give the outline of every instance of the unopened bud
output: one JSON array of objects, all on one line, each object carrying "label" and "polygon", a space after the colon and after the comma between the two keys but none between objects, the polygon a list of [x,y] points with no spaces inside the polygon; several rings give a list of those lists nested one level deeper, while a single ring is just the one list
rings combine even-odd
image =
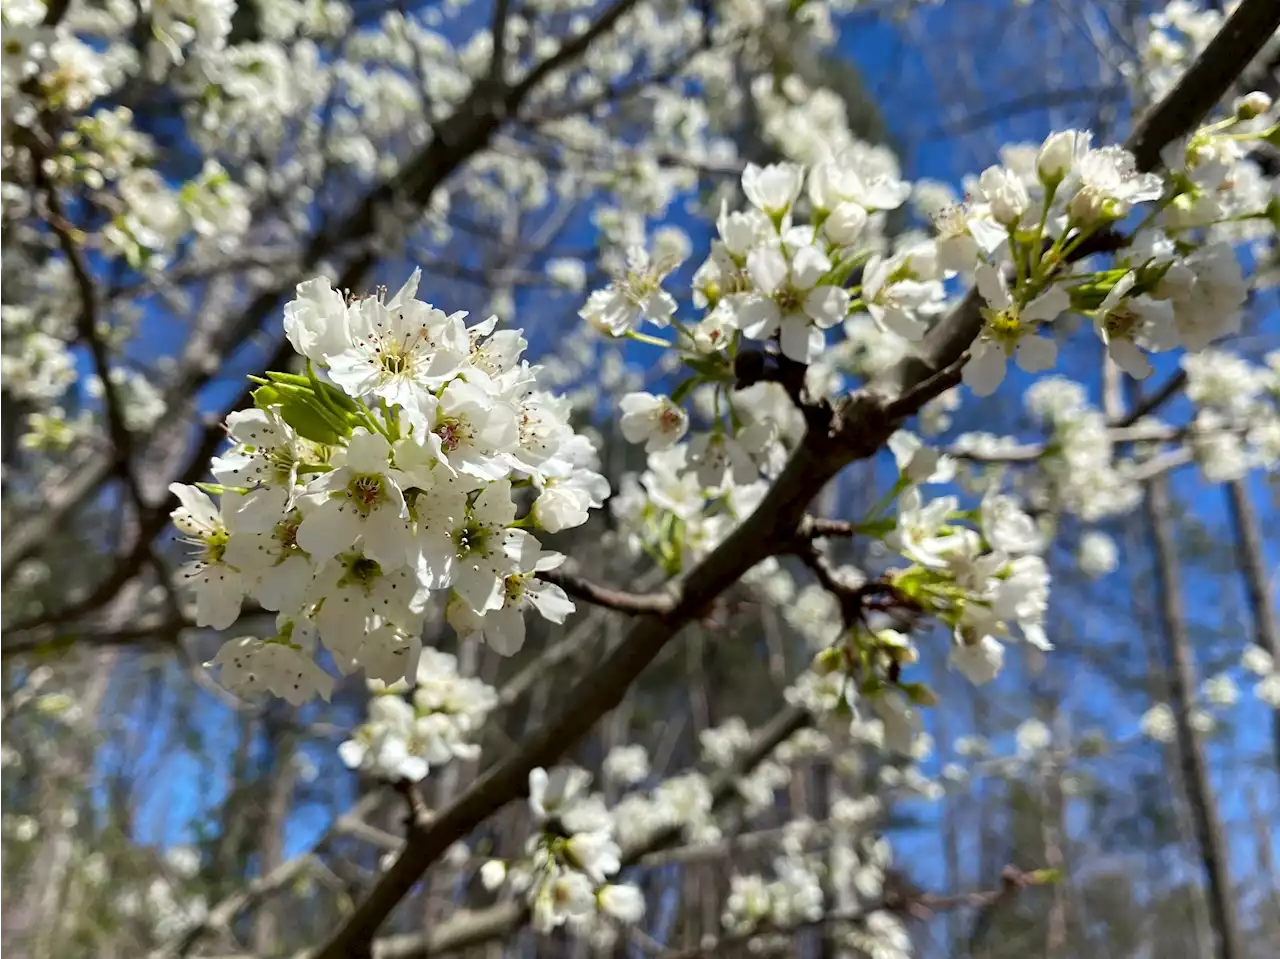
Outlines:
[{"label": "unopened bud", "polygon": [[486,890],[493,891],[500,887],[506,879],[507,871],[506,864],[499,860],[490,860],[481,867],[480,874],[482,884]]},{"label": "unopened bud", "polygon": [[1267,113],[1272,105],[1272,97],[1261,91],[1254,91],[1237,99],[1234,106],[1236,117],[1241,120],[1248,120]]},{"label": "unopened bud", "polygon": [[812,670],[819,675],[827,675],[840,671],[844,668],[844,655],[842,650],[836,647],[830,647],[818,653],[813,662]]}]

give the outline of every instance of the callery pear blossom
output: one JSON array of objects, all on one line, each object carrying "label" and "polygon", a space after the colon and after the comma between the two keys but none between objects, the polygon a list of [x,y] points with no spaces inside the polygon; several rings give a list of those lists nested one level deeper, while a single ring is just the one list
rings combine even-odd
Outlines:
[{"label": "callery pear blossom", "polygon": [[669,448],[683,437],[688,427],[688,415],[668,398],[642,392],[625,395],[619,403],[622,414],[619,424],[625,439],[632,443],[644,443],[647,451]]},{"label": "callery pear blossom", "polygon": [[963,370],[963,380],[978,396],[988,396],[996,390],[1004,378],[1007,359],[1012,354],[1021,368],[1028,372],[1040,372],[1052,368],[1056,361],[1057,349],[1053,340],[1036,334],[1040,324],[1051,322],[1070,306],[1069,296],[1056,285],[1022,306],[1012,299],[1005,279],[998,269],[985,264],[976,271],[977,288],[986,302],[983,330],[971,348],[971,355]]},{"label": "callery pear blossom", "polygon": [[179,574],[180,580],[196,592],[196,621],[198,625],[221,629],[230,627],[239,616],[242,602],[249,586],[239,569],[230,565],[226,558],[230,537],[223,514],[199,488],[174,483],[169,488],[182,504],[172,515],[173,523],[189,543],[196,547],[195,558],[183,567]]},{"label": "callery pear blossom", "polygon": [[762,167],[749,163],[742,174],[742,188],[748,200],[758,209],[771,216],[781,216],[789,210],[799,196],[803,184],[804,170],[798,165],[790,163],[779,163]]},{"label": "callery pear blossom", "polygon": [[1113,362],[1130,375],[1142,380],[1152,373],[1152,366],[1139,347],[1143,346],[1154,351],[1170,349],[1175,345],[1177,336],[1174,326],[1174,309],[1170,303],[1153,299],[1147,295],[1129,296],[1136,282],[1135,274],[1131,271],[1123,276],[1107,294],[1096,312],[1095,326]]},{"label": "callery pear blossom", "polygon": [[462,313],[447,314],[412,298],[389,304],[373,295],[356,301],[347,307],[347,330],[351,343],[338,353],[326,356],[332,380],[353,398],[375,395],[394,405],[409,407],[420,392],[434,390],[464,370],[467,360],[467,338]]}]

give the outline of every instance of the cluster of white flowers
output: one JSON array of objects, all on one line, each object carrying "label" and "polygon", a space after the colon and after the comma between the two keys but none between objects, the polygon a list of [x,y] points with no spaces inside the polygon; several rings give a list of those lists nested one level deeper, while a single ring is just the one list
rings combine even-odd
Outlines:
[{"label": "cluster of white flowers", "polygon": [[768,479],[780,471],[787,449],[799,439],[798,411],[778,383],[760,383],[746,390],[716,392],[716,401],[723,399],[738,427],[737,435],[724,429],[701,432],[688,442],[678,442],[687,430],[688,415],[668,398],[640,392],[623,397],[621,427],[627,440],[644,443],[650,451],[645,472],[623,476],[619,493],[609,502],[627,547],[632,553],[646,553],[672,573],[706,555],[753,510],[768,489]]},{"label": "cluster of white flowers", "polygon": [[[464,159],[466,174],[433,192],[425,210],[378,212],[378,233],[401,240],[411,224],[444,243],[451,193],[486,220],[546,207],[552,194],[611,194],[592,214],[612,284],[589,294],[580,316],[602,334],[653,342],[642,323],[664,330],[684,379],[667,394],[643,392],[617,364],[602,376],[621,396],[619,429],[649,457],[612,503],[625,545],[674,574],[704,556],[757,506],[806,428],[797,401],[835,395],[849,374],[868,379],[904,360],[949,306],[948,283],[971,276],[984,306],[962,380],[978,396],[1000,387],[1010,359],[1032,374],[1056,365],[1055,321],[1069,312],[1088,318],[1112,361],[1137,378],[1153,372],[1149,355],[1181,347],[1197,418],[1188,438],[1209,479],[1226,479],[1280,461],[1280,361],[1262,371],[1206,347],[1237,330],[1246,288],[1232,244],[1273,238],[1275,191],[1247,156],[1250,143],[1276,133],[1271,103],[1259,94],[1165,152],[1166,176],[1139,171],[1133,156],[1072,129],[1006,152],[953,202],[925,184],[913,191],[935,230],[885,238],[886,217],[914,193],[890,152],[853,138],[840,97],[775,67],[835,41],[828,3],[721,3],[711,24],[697,6],[640,3],[574,65],[553,72],[521,107],[565,163],[557,175],[518,138]],[[234,638],[214,658],[226,686],[245,694],[267,689],[295,704],[331,692],[333,679],[315,660],[321,647],[342,675],[363,668],[375,691],[368,718],[339,749],[346,764],[388,779],[420,780],[432,765],[476,757],[475,731],[497,703],[495,691],[419,640],[432,592],[455,631],[510,655],[524,644],[527,610],[561,624],[575,607],[543,577],[562,562],[533,536],[581,526],[611,494],[589,439],[569,427],[569,403],[538,389],[521,334],[416,301],[416,279],[396,293],[352,300],[313,279],[286,308],[285,328],[306,372],[268,374],[251,409],[227,419],[233,446],[212,463],[217,484],[175,487],[174,523],[199,551],[182,576],[195,593],[195,622],[226,630],[248,597],[279,616],[275,636]],[[494,38],[483,30],[456,46],[446,25],[464,3],[359,25],[338,0],[261,3],[255,40],[233,43],[231,0],[185,0],[149,8],[79,3],[52,29],[37,1],[5,7],[4,139],[47,109],[78,116],[39,167],[58,187],[101,191],[109,221],[88,244],[151,280],[180,255],[199,264],[240,249],[258,207],[286,210],[257,233],[306,236],[327,174],[389,183],[490,69]],[[900,482],[859,529],[908,561],[873,583],[851,566],[830,571],[842,591],[884,587],[893,601],[950,628],[952,665],[977,685],[997,677],[1011,638],[1044,651],[1048,587],[1042,527],[991,477],[975,510],[919,489],[953,480],[956,464],[903,431],[890,440]],[[645,906],[639,890],[616,882],[623,844],[666,828],[699,843],[720,837],[710,776],[688,771],[605,807],[580,769],[533,772],[529,801],[539,828],[522,863],[486,865],[483,882],[528,894],[539,930],[567,925],[595,937],[604,919],[638,922]],[[919,713],[932,693],[900,676],[920,655],[908,634],[845,620],[845,605],[823,586],[796,587],[775,559],[746,576],[819,654],[787,698],[847,722],[849,737],[919,758],[929,750]],[[8,394],[32,404],[24,446],[65,451],[94,426],[91,414],[72,421],[58,404],[77,381],[66,265],[54,257],[35,271],[42,309],[4,303],[2,361]],[[1132,508],[1140,489],[1116,457],[1108,423],[1074,383],[1049,378],[1027,392],[1028,404],[1053,431],[1027,501],[1094,520]],[[881,894],[888,846],[837,844],[832,865],[788,847],[770,877],[736,877],[724,924],[731,930],[786,929],[824,916],[828,878],[841,909]],[[722,206],[711,251],[693,275],[695,317],[684,317],[667,281],[690,254],[687,237],[670,229],[645,245],[645,221],[695,186],[700,162],[731,159],[733,148],[713,135],[746,101],[789,162],[744,169],[745,210]],[[186,136],[207,154],[179,184],[151,168],[158,149],[125,106],[98,107],[139,76],[186,96]],[[567,102],[597,100],[640,63],[668,63],[696,42],[705,47],[671,85],[644,95],[643,150],[608,125],[557,112]],[[1221,15],[1174,0],[1142,46],[1148,84],[1165,87],[1220,25]],[[572,10],[571,34],[586,28],[577,3],[549,3],[511,12],[506,50],[514,76],[561,47],[558,14]],[[831,747],[827,731],[805,730],[733,784],[747,816],[771,807],[793,761]],[[150,429],[172,405],[146,376],[120,366],[82,384],[85,397],[123,394],[127,430]],[[903,955],[910,943],[895,916],[875,910],[846,929],[848,946],[880,957]],[[716,774],[731,768],[753,740],[742,720],[703,731],[702,759]],[[643,748],[624,745],[604,761],[609,786],[640,786],[651,774]],[[1136,211],[1142,223],[1106,270],[1077,256]],[[1094,531],[1080,540],[1080,567],[1093,576],[1117,567],[1115,544]],[[588,268],[577,258],[551,257],[542,270],[563,291],[584,291]],[[880,768],[879,782],[927,796],[939,791],[912,766]],[[952,390],[921,411],[921,433],[945,430],[960,395]],[[1274,665],[1249,652],[1262,700],[1280,702]],[[1047,750],[1050,730],[1034,720],[1018,728],[1020,754]],[[1209,703],[1235,702],[1230,679],[1215,676],[1202,690]],[[34,157],[6,149],[5,171],[24,173]],[[502,287],[491,301],[507,317],[517,298]],[[113,351],[133,331],[112,319]],[[992,451],[986,437],[956,447]],[[836,819],[867,820],[846,805]],[[20,186],[5,201],[31,203]]]},{"label": "cluster of white flowers", "polygon": [[[1032,373],[1053,367],[1057,353],[1050,324],[1066,312],[1088,317],[1114,362],[1138,378],[1153,372],[1147,354],[1183,347],[1196,352],[1237,329],[1246,287],[1230,243],[1205,232],[1219,223],[1253,218],[1265,224],[1269,199],[1235,186],[1249,141],[1270,135],[1270,121],[1239,112],[1175,144],[1168,155],[1175,172],[1165,176],[1140,171],[1133,156],[1117,146],[1094,146],[1089,132],[1069,130],[1003,152],[1003,163],[966,182],[966,201],[950,202],[936,188],[920,192],[917,205],[932,212],[935,235],[907,234],[889,248],[883,236],[884,213],[898,208],[912,192],[885,151],[854,141],[815,159],[809,168],[790,163],[746,167],[740,183],[749,205],[745,210],[721,209],[710,255],[695,272],[693,303],[701,318],[684,318],[662,283],[688,249],[670,244],[654,257],[637,248],[609,287],[592,293],[581,315],[597,330],[666,345],[688,373],[669,395],[636,391],[619,403],[623,435],[647,448],[647,470],[626,480],[613,505],[626,544],[674,573],[715,546],[760,499],[767,478],[806,427],[787,383],[787,364],[797,364],[811,400],[840,388],[844,368],[868,376],[905,357],[947,306],[945,281],[957,274],[975,277],[984,322],[964,368],[964,383],[983,396],[1001,384],[1009,357]],[[1109,425],[1079,385],[1052,377],[1031,386],[1026,402],[1053,431],[1027,499],[1037,508],[1074,513],[1089,522],[1130,510],[1140,499],[1139,460],[1117,461]],[[819,647],[832,641],[833,600],[805,589],[787,615]],[[1104,270],[1080,253],[1144,204],[1151,204],[1137,232]],[[911,470],[910,481],[946,482],[956,476],[952,464],[928,452]],[[953,393],[934,404],[921,428],[943,428],[958,400]],[[971,435],[956,444],[959,452],[998,454],[1005,442]],[[998,671],[996,646],[966,643],[960,662],[986,649],[986,671]],[[916,453],[914,437],[893,450],[902,470]],[[1196,442],[1213,443],[1231,431],[1196,429]],[[675,336],[666,342],[639,331],[645,321]],[[1111,565],[1094,540],[1090,565],[1099,570]],[[844,338],[830,345],[827,331],[843,327]],[[685,397],[694,399],[696,416],[682,408]]]},{"label": "cluster of white flowers", "polygon": [[1030,493],[1033,502],[1043,507],[1070,513],[1090,522],[1131,511],[1141,501],[1141,487],[1126,477],[1129,467],[1116,461],[1115,448],[1105,415],[1090,403],[1086,389],[1080,384],[1062,377],[1046,377],[1031,385],[1025,395],[1025,404],[1030,414],[1049,429],[1047,453],[1039,459],[1035,483]]},{"label": "cluster of white flowers", "polygon": [[1046,540],[1037,524],[1011,496],[989,492],[977,510],[978,530],[961,522],[958,498],[944,495],[926,503],[918,488],[911,488],[899,500],[897,524],[886,541],[915,565],[892,576],[893,586],[954,629],[952,664],[977,685],[995,678],[1003,664],[1003,641],[1012,636],[1011,627],[1016,627],[1023,641],[1040,650],[1051,649],[1042,626],[1048,603],[1049,574],[1041,554]]},{"label": "cluster of white flowers", "polygon": [[3,333],[0,367],[6,390],[19,400],[53,400],[61,397],[76,377],[75,361],[58,329],[50,332],[41,327],[50,325],[50,316],[37,316],[29,307],[6,303],[0,311],[0,329]]},{"label": "cluster of white flowers", "polygon": [[593,932],[601,914],[625,923],[637,923],[644,915],[644,896],[637,887],[610,881],[621,869],[621,851],[614,837],[614,822],[601,795],[588,792],[591,775],[581,768],[564,766],[546,770],[538,767],[529,774],[529,808],[540,830],[528,840],[525,859],[510,863],[492,859],[481,868],[481,879],[491,891],[507,883],[514,892],[527,896],[533,910],[534,927],[544,933],[566,924],[581,935]]},{"label": "cluster of white flowers", "polygon": [[[398,292],[347,301],[322,279],[304,282],[284,313],[289,342],[307,360],[307,375],[270,373],[254,396],[257,408],[228,417],[233,447],[212,462],[220,508],[196,487],[173,487],[181,502],[172,519],[199,551],[181,577],[196,592],[196,623],[223,629],[233,624],[247,595],[278,614],[278,635],[264,640],[242,639],[226,644],[215,658],[226,686],[246,693],[266,688],[296,701],[328,692],[332,681],[311,657],[317,635],[343,675],[362,667],[370,678],[390,683],[416,675],[423,618],[431,591],[448,592],[447,616],[462,635],[479,635],[504,655],[519,649],[524,639],[524,612],[529,609],[560,623],[574,608],[560,588],[537,579],[564,558],[542,550],[530,527],[557,530],[582,524],[607,493],[607,484],[594,469],[591,443],[569,427],[562,402],[535,387],[536,370],[520,360],[526,342],[517,330],[496,330],[492,319],[468,328],[462,312],[448,315],[416,299],[417,274]],[[517,486],[538,496],[518,518]]]},{"label": "cluster of white flowers", "polygon": [[726,929],[737,935],[755,931],[761,926],[780,931],[805,923],[815,922],[824,915],[826,907],[821,881],[822,862],[815,856],[785,855],[774,860],[774,878],[770,881],[757,874],[733,875],[722,922]]},{"label": "cluster of white flowers", "polygon": [[1251,468],[1274,470],[1280,466],[1280,350],[1267,354],[1265,367],[1258,367],[1233,354],[1212,350],[1183,357],[1182,367],[1187,377],[1186,394],[1198,410],[1191,431],[1191,450],[1206,479],[1213,483],[1242,478]]},{"label": "cluster of white flowers", "polygon": [[1253,689],[1254,695],[1262,702],[1274,709],[1280,709],[1280,667],[1268,651],[1255,645],[1247,648],[1241,658],[1241,665],[1248,672],[1259,678]]},{"label": "cluster of white flowers", "polygon": [[[752,816],[772,807],[776,793],[790,782],[791,771],[779,755],[778,760],[766,759],[754,765],[750,772],[735,783],[739,797],[743,798],[745,815]],[[744,720],[739,717],[733,717],[721,725],[704,730],[698,735],[703,757],[713,767],[724,769],[731,767],[741,753],[750,746],[752,739],[751,733]],[[795,748],[788,753],[791,759],[799,758],[800,754]]]},{"label": "cluster of white flowers", "polygon": [[348,767],[361,769],[381,778],[418,782],[432,769],[455,759],[477,759],[481,749],[472,739],[497,703],[497,691],[477,678],[459,676],[455,656],[428,648],[423,651],[417,667],[416,683],[408,700],[404,697],[410,686],[403,679],[389,685],[373,680],[368,720],[353,730],[350,738],[339,746],[339,755]]},{"label": "cluster of white flowers", "polygon": [[[1018,638],[1036,653],[1051,649],[1043,626],[1048,604],[1049,573],[1041,554],[1047,538],[1015,499],[991,489],[975,511],[963,511],[955,495],[926,500],[918,484],[947,480],[954,469],[948,461],[914,437],[899,435],[895,443],[900,469],[896,519],[870,518],[858,527],[907,559],[911,566],[887,571],[881,582],[863,588],[881,588],[912,610],[933,616],[952,631],[951,665],[977,686],[992,681],[1003,668],[1006,642]],[[819,715],[852,717],[851,731],[896,753],[909,756],[928,748],[918,707],[931,704],[934,698],[926,684],[902,681],[901,670],[917,661],[920,654],[910,637],[892,628],[869,628],[865,623],[841,624],[834,600],[825,608],[832,617],[820,635],[826,647],[786,693],[789,701],[802,704]]]},{"label": "cluster of white flowers", "polygon": [[[1190,728],[1199,735],[1210,735],[1218,729],[1219,720],[1215,712],[1238,702],[1238,690],[1230,677],[1223,673],[1204,681],[1197,702],[1192,704],[1188,710],[1187,719]],[[1157,702],[1139,718],[1139,734],[1161,743],[1171,743],[1177,738],[1177,718],[1172,705]]]},{"label": "cluster of white flowers", "polygon": [[[1176,211],[1206,195],[1206,187],[1192,176],[1164,178],[1137,170],[1133,156],[1118,147],[1093,148],[1088,132],[1066,131],[1050,135],[1027,165],[991,167],[978,178],[971,202],[939,218],[939,248],[959,245],[967,262],[986,254],[975,270],[978,291],[986,302],[984,330],[972,348],[964,379],[980,396],[993,391],[1002,379],[1006,357],[1014,355],[1023,369],[1036,373],[1053,367],[1057,355],[1053,341],[1036,333],[1068,310],[1088,315],[1113,361],[1135,377],[1144,378],[1153,370],[1145,354],[1183,347],[1196,351],[1237,329],[1246,289],[1231,247],[1217,242],[1180,257],[1171,236],[1185,241],[1194,229],[1237,216],[1235,193],[1229,203],[1218,202],[1195,223],[1176,219]],[[1159,200],[1160,204],[1111,271],[1063,273],[1066,259],[1102,228],[1128,216],[1136,205]],[[1223,144],[1239,144],[1233,118],[1197,133],[1180,147],[1187,158],[1197,158]],[[1004,265],[1011,261],[1016,277],[1011,291]],[[1267,200],[1249,213],[1263,214]]]},{"label": "cluster of white flowers", "polygon": [[911,941],[904,924],[893,914],[878,907],[884,892],[886,873],[892,862],[892,852],[887,840],[862,833],[862,823],[834,821],[828,857],[806,851],[806,841],[815,831],[815,823],[799,819],[789,824],[781,842],[781,853],[773,862],[772,877],[757,873],[733,875],[721,921],[725,929],[734,936],[749,936],[752,949],[766,952],[773,945],[786,948],[788,930],[829,917],[839,917],[832,929],[839,945],[885,959],[904,959],[911,954]]}]

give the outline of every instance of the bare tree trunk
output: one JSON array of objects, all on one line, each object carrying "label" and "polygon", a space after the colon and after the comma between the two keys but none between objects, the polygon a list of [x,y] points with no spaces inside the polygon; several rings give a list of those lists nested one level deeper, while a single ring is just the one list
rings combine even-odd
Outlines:
[{"label": "bare tree trunk", "polygon": [[1267,931],[1268,940],[1280,945],[1280,887],[1273,850],[1273,828],[1259,801],[1256,787],[1251,784],[1246,791],[1246,800],[1249,811],[1251,825],[1254,831],[1257,852],[1256,865],[1258,877],[1264,889],[1268,908],[1262,924]]},{"label": "bare tree trunk", "polygon": [[[271,709],[265,719],[265,731],[272,757],[272,765],[266,774],[268,778],[264,812],[258,842],[261,860],[259,874],[265,876],[279,867],[284,862],[284,829],[291,810],[291,802],[295,780],[295,766],[293,762],[294,734],[288,727],[288,721],[279,709]],[[277,901],[268,900],[261,905],[255,915],[250,938],[250,950],[259,957],[271,955],[278,950],[282,924]]]},{"label": "bare tree trunk", "polygon": [[[1229,513],[1232,519],[1239,566],[1243,574],[1256,644],[1270,653],[1274,660],[1280,663],[1280,633],[1269,593],[1267,571],[1257,518],[1244,480],[1235,480],[1227,483]],[[1280,770],[1280,711],[1273,711],[1273,744],[1278,770]]]},{"label": "bare tree trunk", "polygon": [[[1166,703],[1172,699],[1163,646],[1160,642],[1159,627],[1154,623],[1155,613],[1146,596],[1135,589],[1130,591],[1132,611],[1143,639],[1149,675],[1148,692],[1153,702]],[[1200,955],[1208,955],[1210,951],[1210,920],[1207,899],[1203,885],[1196,883],[1190,888],[1191,914],[1188,918],[1194,937],[1195,951]],[[1187,852],[1194,842],[1195,830],[1186,796],[1170,793],[1169,801],[1177,833],[1179,852]],[[1135,515],[1125,527],[1126,553],[1135,558],[1142,552],[1141,521]],[[1160,744],[1163,769],[1167,775],[1173,775],[1173,770],[1181,767],[1180,746],[1176,740]],[[1163,872],[1153,856],[1151,862],[1155,870],[1147,877],[1155,886],[1159,882]]]},{"label": "bare tree trunk", "polygon": [[1145,505],[1153,549],[1155,589],[1163,623],[1171,694],[1184,787],[1190,804],[1202,863],[1208,882],[1210,916],[1217,940],[1217,955],[1222,959],[1237,959],[1242,956],[1240,934],[1235,913],[1226,846],[1209,779],[1203,746],[1190,720],[1196,682],[1195,669],[1181,601],[1182,585],[1170,519],[1171,511],[1166,482],[1160,477],[1147,482]]},{"label": "bare tree trunk", "polygon": [[[1042,808],[1041,827],[1042,854],[1044,866],[1059,872],[1059,878],[1051,887],[1052,901],[1046,921],[1044,952],[1045,959],[1058,959],[1065,953],[1068,937],[1068,868],[1063,846],[1066,839],[1065,807],[1066,799],[1063,782],[1065,760],[1054,758],[1041,767],[1040,798]],[[1066,744],[1068,734],[1056,692],[1050,703],[1050,718],[1056,741]]]}]

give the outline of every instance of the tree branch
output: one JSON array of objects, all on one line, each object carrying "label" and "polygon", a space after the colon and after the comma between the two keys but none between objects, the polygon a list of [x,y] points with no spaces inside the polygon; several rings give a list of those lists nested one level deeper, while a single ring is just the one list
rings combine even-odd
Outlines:
[{"label": "tree branch", "polygon": [[519,105],[536,86],[548,75],[578,59],[596,39],[611,30],[618,21],[635,6],[638,0],[615,0],[587,29],[564,45],[560,50],[534,67],[522,81],[511,88],[507,98],[509,113],[514,115]]},{"label": "tree branch", "polygon": [[1116,426],[1121,427],[1130,426],[1156,410],[1171,398],[1184,387],[1187,381],[1187,375],[1185,370],[1180,369],[1169,378],[1158,390],[1137,402],[1132,410],[1117,421]]},{"label": "tree branch", "polygon": [[599,606],[632,614],[663,614],[671,612],[675,604],[674,597],[665,593],[636,594],[596,584],[580,576],[557,569],[537,573],[537,578],[560,587],[571,596]]},{"label": "tree branch", "polygon": [[45,171],[44,162],[48,157],[39,138],[32,136],[30,142],[35,182],[44,194],[49,215],[47,220],[71,269],[80,300],[76,323],[77,335],[89,350],[96,374],[102,386],[104,406],[109,438],[114,448],[115,471],[122,481],[140,518],[147,506],[132,470],[133,441],[125,420],[122,402],[116,385],[111,378],[111,365],[107,349],[98,333],[100,295],[80,243],[73,234],[77,232],[67,219],[57,188]]},{"label": "tree branch", "polygon": [[188,954],[205,936],[215,932],[228,930],[242,911],[274,893],[292,881],[297,875],[318,862],[318,856],[333,838],[348,831],[352,822],[361,822],[378,804],[381,798],[376,792],[364,795],[347,813],[338,818],[313,846],[304,853],[283,863],[265,875],[257,877],[241,889],[224,899],[212,908],[203,919],[151,953],[149,959],[177,959]]}]

